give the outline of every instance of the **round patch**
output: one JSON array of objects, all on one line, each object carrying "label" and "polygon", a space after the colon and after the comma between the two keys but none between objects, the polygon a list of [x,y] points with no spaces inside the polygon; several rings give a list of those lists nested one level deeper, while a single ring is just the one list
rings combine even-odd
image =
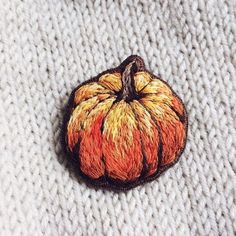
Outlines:
[{"label": "round patch", "polygon": [[145,69],[144,61],[138,56],[130,56],[115,69],[108,70],[100,74],[96,77],[81,84],[72,92],[65,117],[64,130],[64,137],[67,151],[75,163],[80,175],[94,185],[108,187],[122,190],[131,188],[147,181],[153,180],[170,167],[177,162],[185,146],[187,131],[187,116],[185,108],[181,100],[166,82],[155,76]]}]

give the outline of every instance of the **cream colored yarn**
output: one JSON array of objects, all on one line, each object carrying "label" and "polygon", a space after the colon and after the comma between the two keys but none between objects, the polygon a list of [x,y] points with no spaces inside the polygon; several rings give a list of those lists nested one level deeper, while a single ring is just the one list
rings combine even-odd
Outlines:
[{"label": "cream colored yarn", "polygon": [[[15,235],[149,235],[236,235],[236,230],[236,104],[236,34],[235,0],[164,0],[157,1],[73,0],[0,0],[0,236]],[[143,57],[149,69],[167,81],[184,101],[189,115],[189,129],[186,149],[179,163],[155,181],[139,187],[125,193],[117,193],[89,188],[83,182],[79,181],[65,159],[60,142],[60,130],[62,123],[62,112],[70,93],[75,86],[104,70],[116,66],[130,54],[137,54]]]}]

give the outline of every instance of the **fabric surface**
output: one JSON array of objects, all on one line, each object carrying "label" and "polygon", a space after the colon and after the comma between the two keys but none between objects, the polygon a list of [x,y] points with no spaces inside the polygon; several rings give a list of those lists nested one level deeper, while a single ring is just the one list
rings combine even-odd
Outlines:
[{"label": "fabric surface", "polygon": [[[0,169],[0,235],[7,235],[236,235],[236,180],[235,176],[236,166],[236,69],[236,35],[235,0],[210,0],[121,1],[43,0],[0,0]],[[116,66],[130,54],[139,54],[145,61],[147,68],[168,82],[185,103],[189,117],[188,139],[186,148],[179,163],[156,180],[127,192],[117,193],[100,189],[89,188],[83,181],[79,180],[64,155],[60,141],[60,131],[62,124],[63,111],[71,91],[81,82],[95,76],[106,69]]]}]

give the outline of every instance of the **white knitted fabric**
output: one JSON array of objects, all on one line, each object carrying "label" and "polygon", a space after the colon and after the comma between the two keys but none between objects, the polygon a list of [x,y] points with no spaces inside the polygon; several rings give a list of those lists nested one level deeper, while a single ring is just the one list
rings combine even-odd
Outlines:
[{"label": "white knitted fabric", "polygon": [[[235,0],[164,0],[157,1],[73,0],[0,0],[0,235],[108,235],[235,235],[236,231],[236,106],[236,34]],[[189,117],[189,128],[187,145],[179,163],[156,180],[127,192],[120,193],[90,188],[82,181],[77,178],[64,156],[60,141],[60,131],[62,124],[62,112],[72,89],[81,82],[90,78],[107,69],[118,65],[123,59],[132,54],[137,54],[143,57],[148,69],[168,82],[185,103]]]}]

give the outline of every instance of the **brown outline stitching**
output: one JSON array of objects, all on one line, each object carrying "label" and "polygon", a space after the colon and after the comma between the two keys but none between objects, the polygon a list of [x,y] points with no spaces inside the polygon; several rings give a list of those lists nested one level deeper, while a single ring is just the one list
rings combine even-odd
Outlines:
[{"label": "brown outline stitching", "polygon": [[[188,133],[188,117],[185,106],[181,99],[173,90],[168,84],[167,82],[158,77],[154,75],[148,70],[144,66],[142,58],[136,55],[131,55],[122,62],[117,68],[109,69],[99,74],[95,77],[88,80],[82,83],[75,88],[70,95],[63,119],[63,126],[61,131],[62,139],[62,144],[66,153],[70,158],[69,160],[73,162],[73,164],[77,169],[79,176],[83,178],[88,185],[95,187],[103,187],[115,191],[125,191],[138,186],[144,183],[150,182],[156,179],[163,173],[168,169],[176,164],[179,160],[186,146],[187,139]],[[116,72],[122,73],[126,65],[135,59],[140,61],[143,67],[139,70],[149,73],[154,79],[159,79],[169,87],[175,97],[179,99],[181,104],[183,105],[184,111],[184,124],[186,131],[186,135],[183,146],[179,154],[176,158],[175,161],[170,164],[159,169],[155,174],[144,179],[138,179],[133,182],[124,183],[120,181],[114,180],[110,178],[102,177],[96,180],[90,178],[83,173],[80,168],[79,158],[75,158],[75,153],[69,151],[67,141],[67,125],[74,107],[74,95],[77,90],[82,86],[91,82],[97,82],[100,77],[105,74],[110,73],[118,73]]]}]

